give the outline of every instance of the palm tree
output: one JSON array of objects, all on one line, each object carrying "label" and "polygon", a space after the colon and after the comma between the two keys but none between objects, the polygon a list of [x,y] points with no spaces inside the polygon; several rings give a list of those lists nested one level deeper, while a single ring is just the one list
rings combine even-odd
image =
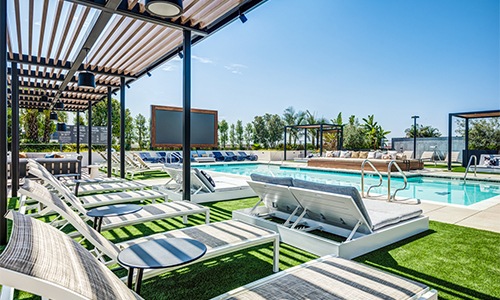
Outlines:
[{"label": "palm tree", "polygon": [[[308,110],[306,110],[305,121],[308,124],[317,124],[318,122],[318,120],[316,118],[316,112],[312,113]],[[308,132],[311,138],[311,141],[312,145],[315,145],[316,130],[309,130],[309,132]]]},{"label": "palm tree", "polygon": [[[297,124],[297,113],[294,108],[291,106],[287,108],[286,108],[283,114],[282,118],[286,126],[292,126]],[[296,128],[289,128],[290,133],[288,136],[288,144],[290,145],[292,141],[292,137],[297,130]]]}]

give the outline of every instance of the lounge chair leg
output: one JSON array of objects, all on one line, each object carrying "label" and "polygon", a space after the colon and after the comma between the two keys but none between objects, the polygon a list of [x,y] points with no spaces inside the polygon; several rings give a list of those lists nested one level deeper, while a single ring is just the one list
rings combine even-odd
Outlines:
[{"label": "lounge chair leg", "polygon": [[273,243],[273,252],[274,250],[273,259],[273,272],[279,272],[279,260],[280,244],[280,240],[279,235],[277,235]]},{"label": "lounge chair leg", "polygon": [[210,223],[210,212],[208,209],[207,212],[205,214],[205,223],[208,224]]},{"label": "lounge chair leg", "polygon": [[184,215],[183,218],[183,224],[186,225],[187,225],[188,221],[188,219],[187,215]]},{"label": "lounge chair leg", "polygon": [[0,296],[0,300],[12,300],[14,296],[14,288],[6,286],[2,286],[2,288]]}]

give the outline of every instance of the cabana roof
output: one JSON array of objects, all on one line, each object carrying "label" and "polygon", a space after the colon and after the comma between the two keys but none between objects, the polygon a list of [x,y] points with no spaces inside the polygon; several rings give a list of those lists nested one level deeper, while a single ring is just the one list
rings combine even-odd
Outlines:
[{"label": "cabana roof", "polygon": [[500,110],[492,110],[488,111],[482,111],[470,112],[454,113],[450,113],[451,116],[463,118],[468,119],[483,118],[487,118],[500,117]]},{"label": "cabana roof", "polygon": [[[145,10],[144,0],[8,0],[8,24],[7,33],[8,61],[18,63],[20,94],[20,108],[52,108],[54,103],[59,100],[65,104],[64,110],[70,111],[87,110],[89,101],[99,101],[106,97],[108,85],[115,91],[119,89],[121,76],[129,84],[158,67],[182,51],[184,29],[192,32],[191,44],[195,44],[214,33],[219,29],[238,18],[241,13],[248,12],[267,0],[184,0],[184,14],[175,18],[162,18],[151,15]],[[81,88],[77,86],[78,74],[81,70],[95,73],[96,89]],[[41,102],[40,98],[44,93],[51,99],[50,103]],[[7,82],[11,83],[12,70],[9,66]]]}]

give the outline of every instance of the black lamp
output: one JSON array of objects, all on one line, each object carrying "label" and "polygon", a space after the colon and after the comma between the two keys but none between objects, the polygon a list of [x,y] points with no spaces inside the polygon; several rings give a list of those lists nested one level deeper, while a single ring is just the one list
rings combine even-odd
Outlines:
[{"label": "black lamp", "polygon": [[45,95],[41,95],[40,100],[42,102],[48,102],[49,101],[48,96],[44,94]]},{"label": "black lamp", "polygon": [[42,113],[44,110],[43,108],[38,108],[38,112]]},{"label": "black lamp", "polygon": [[[95,76],[93,73],[86,71],[82,72],[80,72],[78,76],[78,86],[84,88],[94,88],[96,87],[95,80]],[[88,48],[86,48],[87,53],[86,58],[88,58]]]},{"label": "black lamp", "polygon": [[52,120],[57,120],[58,118],[58,116],[56,112],[52,111],[51,113],[50,111],[50,115],[49,119]]},{"label": "black lamp", "polygon": [[248,20],[244,13],[240,13],[239,18],[242,23],[244,23]]},{"label": "black lamp", "polygon": [[57,123],[57,131],[66,131],[67,129],[66,123]]},{"label": "black lamp", "polygon": [[64,103],[61,101],[57,101],[59,102],[56,102],[54,107],[57,109],[63,109],[64,107]]},{"label": "black lamp", "polygon": [[182,14],[183,10],[182,0],[145,0],[145,5],[146,9],[150,14],[155,15],[161,17],[170,17],[168,18],[176,17]]}]

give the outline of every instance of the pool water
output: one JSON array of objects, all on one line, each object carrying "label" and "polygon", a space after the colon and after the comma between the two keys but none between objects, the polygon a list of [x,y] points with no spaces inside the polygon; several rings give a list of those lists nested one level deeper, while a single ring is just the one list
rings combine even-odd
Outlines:
[{"label": "pool water", "polygon": [[[408,185],[406,189],[398,192],[396,197],[397,199],[408,198],[468,206],[500,195],[500,183],[475,181],[468,180],[465,185],[462,180],[430,177],[422,176],[408,177]],[[353,186],[361,191],[360,174],[325,171],[296,168],[282,167],[273,165],[253,164],[228,164],[226,165],[209,165],[199,166],[199,168],[212,170],[212,171],[235,174],[248,176],[253,173],[276,176],[286,176],[316,182],[332,184]],[[365,188],[365,193],[370,185],[378,185],[379,179],[378,175],[365,174]],[[404,186],[403,178],[391,177],[391,194],[397,189]],[[387,179],[385,176],[382,187],[372,188],[370,193],[387,195]]]}]

